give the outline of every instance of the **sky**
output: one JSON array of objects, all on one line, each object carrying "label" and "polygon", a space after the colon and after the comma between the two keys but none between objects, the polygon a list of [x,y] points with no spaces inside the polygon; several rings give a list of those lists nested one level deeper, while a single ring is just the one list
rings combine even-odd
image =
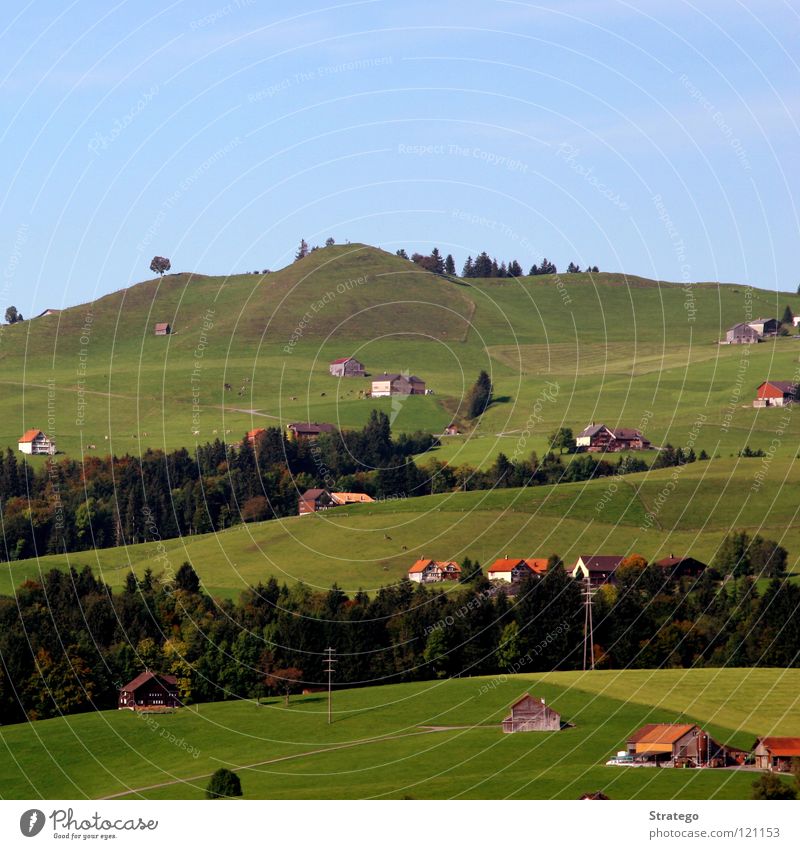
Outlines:
[{"label": "sky", "polygon": [[152,255],[169,256],[174,270],[223,274],[282,267],[291,261],[300,239],[364,242],[390,250],[453,253],[459,270],[466,256],[485,250],[500,260],[517,259],[525,270],[545,256],[564,270],[569,262],[677,282],[724,281],[792,291],[797,288],[800,88],[800,9],[792,2],[719,0],[581,0],[545,3],[499,0],[321,2],[93,0],[6,0],[0,31],[0,292],[0,305],[15,304],[25,315],[81,303],[147,278]]}]

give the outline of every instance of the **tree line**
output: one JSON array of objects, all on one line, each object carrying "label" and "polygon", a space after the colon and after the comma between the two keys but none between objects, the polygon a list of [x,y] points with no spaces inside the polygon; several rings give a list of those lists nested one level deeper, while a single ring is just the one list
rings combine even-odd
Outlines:
[{"label": "tree line", "polygon": [[[519,277],[526,275],[523,268],[516,259],[498,262],[496,258],[489,255],[486,251],[482,251],[473,259],[471,255],[465,260],[460,277],[465,278],[496,278]],[[456,275],[456,265],[452,254],[443,257],[438,248],[434,247],[431,253],[427,255],[416,252],[409,256],[403,248],[396,251],[397,256],[408,259],[433,273],[443,275]],[[558,270],[555,264],[544,257],[539,265],[534,263],[528,271],[529,276],[557,274]],[[566,273],[581,273],[581,267],[574,262],[570,262]],[[596,265],[587,267],[583,270],[588,273],[599,273],[599,269]]]},{"label": "tree line", "polygon": [[[247,589],[237,601],[213,599],[205,593],[192,566],[185,562],[172,574],[128,573],[123,591],[114,593],[86,567],[65,572],[54,570],[19,587],[14,598],[0,597],[0,722],[6,723],[116,706],[117,689],[146,668],[176,675],[183,703],[277,696],[287,699],[295,692],[324,686],[324,650],[332,645],[337,651],[335,686],[362,686],[449,677],[580,669],[582,662],[584,610],[580,583],[569,576],[557,555],[551,557],[546,575],[525,580],[513,596],[487,581],[479,564],[464,559],[461,583],[446,588],[417,586],[405,579],[370,595],[362,591],[347,594],[336,585],[322,592],[301,584],[286,586],[271,578]],[[640,668],[716,666],[798,666],[800,662],[800,587],[775,577],[760,595],[754,577],[744,576],[723,582],[713,568],[697,579],[671,580],[662,570],[633,555],[617,568],[615,586],[604,586],[594,595],[594,660],[598,668]]]}]

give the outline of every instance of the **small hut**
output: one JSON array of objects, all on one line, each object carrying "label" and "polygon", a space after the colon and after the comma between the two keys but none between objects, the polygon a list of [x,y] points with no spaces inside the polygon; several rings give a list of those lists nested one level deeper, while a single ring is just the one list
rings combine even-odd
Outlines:
[{"label": "small hut", "polygon": [[504,733],[512,733],[534,731],[559,731],[561,727],[561,716],[546,704],[544,699],[536,698],[529,694],[526,694],[511,705],[511,712],[502,722],[502,729]]}]

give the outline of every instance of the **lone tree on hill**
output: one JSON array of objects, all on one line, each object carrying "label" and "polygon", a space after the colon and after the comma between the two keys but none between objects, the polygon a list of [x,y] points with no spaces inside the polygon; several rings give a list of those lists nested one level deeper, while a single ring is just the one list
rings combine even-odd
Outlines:
[{"label": "lone tree on hill", "polygon": [[303,676],[302,670],[294,667],[274,668],[265,675],[264,682],[267,688],[283,695],[285,700],[285,705],[289,706],[289,698],[292,693],[296,693],[300,688],[300,682]]},{"label": "lone tree on hill", "polygon": [[455,263],[452,254],[448,254],[445,260],[444,269],[447,274],[451,275],[455,275]]},{"label": "lone tree on hill", "polygon": [[785,308],[781,321],[784,324],[793,324],[793,319],[794,317],[791,308],[787,305]]},{"label": "lone tree on hill", "polygon": [[295,261],[302,259],[308,255],[309,251],[308,244],[305,239],[302,239],[295,255]]},{"label": "lone tree on hill", "polygon": [[333,237],[328,237],[325,242],[325,246],[328,247],[335,245],[335,241]]},{"label": "lone tree on hill", "polygon": [[212,774],[206,789],[206,799],[212,799],[243,797],[240,778],[235,773],[226,768],[220,768]]},{"label": "lone tree on hill", "polygon": [[493,387],[488,373],[482,369],[477,379],[469,394],[467,408],[467,416],[472,419],[480,417],[490,404],[492,399]]},{"label": "lone tree on hill", "polygon": [[8,307],[5,313],[5,320],[7,324],[12,324],[23,321],[23,315],[17,311],[16,307],[12,305]]},{"label": "lone tree on hill", "polygon": [[171,269],[171,264],[169,258],[158,256],[154,256],[149,267],[151,271],[162,276]]}]

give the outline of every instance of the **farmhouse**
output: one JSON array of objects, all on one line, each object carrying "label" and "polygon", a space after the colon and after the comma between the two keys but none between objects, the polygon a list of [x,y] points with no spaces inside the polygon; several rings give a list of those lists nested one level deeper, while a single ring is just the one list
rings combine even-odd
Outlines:
[{"label": "farmhouse", "polygon": [[738,750],[730,749],[716,742],[710,735],[695,724],[659,724],[647,724],[638,730],[627,740],[627,753],[637,762],[670,763],[674,766],[698,766],[721,767],[738,762]]},{"label": "farmhouse", "polygon": [[756,768],[782,772],[790,771],[792,759],[800,758],[800,737],[765,737],[757,739],[753,752],[755,759]]},{"label": "farmhouse", "polygon": [[536,698],[529,694],[525,694],[511,706],[509,715],[502,720],[502,729],[504,733],[511,733],[535,731],[559,731],[561,727],[561,716],[546,704],[544,699]]},{"label": "farmhouse", "polygon": [[639,430],[631,428],[619,428],[613,429],[601,423],[597,425],[593,422],[576,436],[576,448],[592,452],[601,451],[608,451],[613,452],[627,450],[642,450],[651,448],[651,442],[644,437]]},{"label": "farmhouse", "polygon": [[287,425],[288,438],[292,440],[309,439],[316,439],[321,433],[332,433],[335,429],[334,425],[326,423],[320,423],[297,422]]},{"label": "farmhouse", "polygon": [[444,435],[448,436],[452,436],[459,435],[460,431],[455,423],[451,423],[451,424],[447,426],[444,430]]},{"label": "farmhouse", "polygon": [[793,403],[797,400],[798,392],[798,384],[791,381],[765,381],[757,387],[756,397],[753,402],[753,407],[757,408],[777,406],[785,406]]},{"label": "farmhouse", "polygon": [[655,566],[661,568],[667,576],[675,579],[686,577],[696,578],[704,572],[707,567],[707,565],[691,557],[674,557],[671,553],[669,556],[654,563]]},{"label": "farmhouse", "polygon": [[298,515],[303,516],[329,509],[338,506],[332,495],[328,490],[319,488],[312,488],[305,491],[298,500]]},{"label": "farmhouse", "polygon": [[374,502],[374,499],[366,493],[350,492],[331,492],[331,495],[337,505],[343,505],[357,503],[369,503]]},{"label": "farmhouse", "polygon": [[179,706],[177,680],[175,676],[166,674],[158,674],[147,670],[119,689],[118,709],[128,709],[132,710],[147,709],[174,708]]},{"label": "farmhouse", "polygon": [[18,450],[24,454],[35,455],[52,455],[56,453],[56,447],[55,442],[50,439],[41,431],[37,429],[29,429],[18,439]]},{"label": "farmhouse", "polygon": [[519,582],[528,577],[535,575],[540,575],[546,572],[548,562],[546,558],[534,558],[526,559],[505,557],[495,561],[488,570],[488,580],[496,580],[514,584]]},{"label": "farmhouse", "polygon": [[168,322],[155,323],[155,328],[154,335],[159,336],[165,336],[171,334],[171,326]]},{"label": "farmhouse", "polygon": [[615,571],[624,558],[620,555],[581,555],[577,560],[571,570],[572,577],[589,581],[591,585],[597,586],[607,583],[615,583]]},{"label": "farmhouse", "polygon": [[392,374],[384,373],[372,379],[371,393],[372,397],[388,397],[394,395],[424,395],[426,387],[425,382],[415,375]]},{"label": "farmhouse", "polygon": [[365,377],[365,369],[363,364],[353,357],[343,357],[331,361],[329,365],[329,371],[332,376],[339,377]]},{"label": "farmhouse", "polygon": [[38,318],[58,314],[60,310],[49,308],[47,308],[40,313],[34,318]]},{"label": "farmhouse", "polygon": [[761,341],[761,334],[751,326],[745,323],[738,323],[729,329],[726,333],[725,344],[753,344]]},{"label": "farmhouse", "polygon": [[436,561],[428,559],[420,559],[415,562],[407,573],[409,580],[423,584],[459,580],[461,576],[461,569],[456,561]]},{"label": "farmhouse", "polygon": [[781,324],[777,318],[758,318],[748,323],[748,326],[755,330],[757,332],[763,337],[777,336]]}]

